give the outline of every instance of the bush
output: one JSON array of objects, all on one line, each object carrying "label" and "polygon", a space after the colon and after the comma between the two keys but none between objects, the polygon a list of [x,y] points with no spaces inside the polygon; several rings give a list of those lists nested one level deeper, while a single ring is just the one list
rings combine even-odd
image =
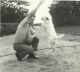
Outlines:
[{"label": "bush", "polygon": [[80,2],[78,1],[79,2],[73,1],[61,1],[56,4],[51,6],[51,8],[50,12],[52,16],[54,24],[56,25],[54,26],[68,26],[73,25],[71,26],[76,25],[80,25],[80,19],[79,21],[80,15]]},{"label": "bush", "polygon": [[[28,11],[28,9],[23,8],[22,3],[22,1],[20,5],[20,1],[18,2],[13,2],[9,1],[11,2],[6,1],[2,1],[1,4],[1,21],[0,32],[0,36],[7,35],[15,33],[17,27],[19,23],[20,22],[21,22],[23,18],[27,15]],[[23,1],[23,3],[24,3],[24,2]],[[29,4],[28,3],[28,5],[29,5]]]},{"label": "bush", "polygon": [[18,25],[18,23],[2,23],[1,28],[1,36],[8,35],[15,33]]},{"label": "bush", "polygon": [[18,23],[27,15],[28,9],[22,8],[20,4],[18,6],[18,3],[12,2],[5,2],[1,3],[1,22],[4,23],[16,23],[17,22]]}]

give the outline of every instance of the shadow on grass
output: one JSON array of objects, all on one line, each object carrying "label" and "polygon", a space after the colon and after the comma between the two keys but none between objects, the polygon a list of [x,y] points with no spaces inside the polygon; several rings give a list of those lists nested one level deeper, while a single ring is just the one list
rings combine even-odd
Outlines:
[{"label": "shadow on grass", "polygon": [[61,27],[57,27],[56,29],[57,33],[68,34],[72,35],[76,35],[79,36],[80,34],[80,26],[65,26]]}]

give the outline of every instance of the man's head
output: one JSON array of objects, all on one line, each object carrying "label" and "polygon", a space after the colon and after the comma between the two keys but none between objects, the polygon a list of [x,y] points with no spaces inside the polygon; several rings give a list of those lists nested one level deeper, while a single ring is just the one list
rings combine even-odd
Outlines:
[{"label": "man's head", "polygon": [[29,21],[29,23],[33,28],[33,24],[35,17],[34,15]]}]

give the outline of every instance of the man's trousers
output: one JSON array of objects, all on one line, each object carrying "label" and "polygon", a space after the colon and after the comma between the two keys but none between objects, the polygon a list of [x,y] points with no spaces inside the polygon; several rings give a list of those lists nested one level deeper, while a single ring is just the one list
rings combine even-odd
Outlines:
[{"label": "man's trousers", "polygon": [[32,39],[34,40],[30,43],[28,42],[22,43],[24,44],[20,43],[15,43],[14,42],[13,47],[17,54],[18,53],[23,59],[26,55],[30,55],[33,54],[34,51],[37,51],[38,43],[39,43],[39,39],[36,37]]}]

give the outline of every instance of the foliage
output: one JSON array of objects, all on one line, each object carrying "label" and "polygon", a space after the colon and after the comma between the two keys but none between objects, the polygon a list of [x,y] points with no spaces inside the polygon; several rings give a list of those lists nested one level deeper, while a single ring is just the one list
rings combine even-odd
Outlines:
[{"label": "foliage", "polygon": [[24,18],[28,11],[28,9],[26,9],[20,6],[23,6],[21,5],[16,2],[2,2],[1,5],[1,22],[4,23],[13,23],[18,22],[18,23]]},{"label": "foliage", "polygon": [[56,25],[54,26],[62,26],[75,25],[80,25],[80,19],[79,21],[80,15],[80,2],[78,1],[60,1],[56,4],[51,6],[51,8],[50,12],[52,16],[54,24]]},{"label": "foliage", "polygon": [[14,3],[13,1],[1,0],[1,23],[2,23],[0,27],[0,34],[1,36],[15,33],[17,26],[18,25],[20,21],[22,21],[23,18],[27,15],[28,11],[28,9],[24,8],[23,4],[26,5],[29,5],[29,2],[28,4],[26,3],[24,4],[24,2],[20,1],[16,2],[18,1],[14,0]]},{"label": "foliage", "polygon": [[8,35],[15,33],[18,25],[18,23],[2,23],[1,32],[1,36]]}]

